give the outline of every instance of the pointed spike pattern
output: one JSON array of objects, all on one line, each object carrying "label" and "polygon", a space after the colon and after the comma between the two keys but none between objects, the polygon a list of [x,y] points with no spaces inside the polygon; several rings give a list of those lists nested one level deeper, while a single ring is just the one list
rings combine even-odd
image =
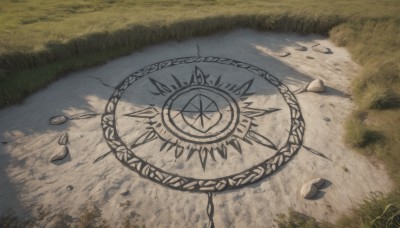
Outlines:
[{"label": "pointed spike pattern", "polygon": [[217,151],[223,159],[227,159],[227,150],[225,146],[226,145],[222,145],[219,149],[219,147],[217,147]]},{"label": "pointed spike pattern", "polygon": [[220,75],[217,79],[214,85],[218,87],[220,86],[220,82],[222,75]]},{"label": "pointed spike pattern", "polygon": [[205,75],[201,69],[199,67],[195,66],[195,76],[197,84],[202,85],[207,84],[207,81],[208,75]]},{"label": "pointed spike pattern", "polygon": [[87,119],[92,118],[98,115],[99,114],[93,113],[87,113],[83,114],[77,115],[71,118],[71,120],[83,119]]},{"label": "pointed spike pattern", "polygon": [[211,150],[209,152],[210,155],[213,160],[216,161],[214,153],[214,149],[212,147]]},{"label": "pointed spike pattern", "polygon": [[148,107],[148,108],[138,111],[123,115],[126,116],[140,118],[152,118],[158,115],[160,113],[153,107]]},{"label": "pointed spike pattern", "polygon": [[106,152],[108,153],[103,154],[103,155],[98,157],[93,163],[93,164],[103,159],[107,156],[113,152],[111,151]]},{"label": "pointed spike pattern", "polygon": [[241,96],[246,95],[247,90],[248,91],[252,84],[254,80],[255,79],[252,79],[246,82],[238,88],[233,91],[234,94],[237,95]]},{"label": "pointed spike pattern", "polygon": [[175,157],[178,158],[183,154],[184,148],[183,147],[178,145],[175,149]]},{"label": "pointed spike pattern", "polygon": [[191,85],[195,84],[196,80],[195,79],[195,74],[193,71],[192,74],[189,84],[190,85]]},{"label": "pointed spike pattern", "polygon": [[190,148],[189,151],[187,158],[187,162],[189,160],[196,151],[198,151],[198,149],[192,148]]},{"label": "pointed spike pattern", "polygon": [[179,88],[183,87],[182,86],[181,82],[176,78],[177,77],[171,74],[171,76],[174,80],[176,84],[178,87]]},{"label": "pointed spike pattern", "polygon": [[165,141],[161,147],[160,148],[160,152],[164,150],[164,149],[170,142],[169,141]]},{"label": "pointed spike pattern", "polygon": [[242,111],[242,114],[247,117],[252,118],[261,116],[274,112],[281,110],[281,109],[274,108],[266,109],[268,110],[252,108],[246,107],[244,111]]},{"label": "pointed spike pattern", "polygon": [[241,146],[239,142],[238,143],[237,139],[234,139],[228,142],[228,144],[229,144],[241,154],[242,154]]},{"label": "pointed spike pattern", "polygon": [[202,148],[200,151],[199,156],[203,170],[205,171],[206,163],[207,162],[208,150],[207,148]]},{"label": "pointed spike pattern", "polygon": [[169,143],[172,144],[168,147],[167,151],[169,151],[174,147],[176,146],[178,142],[174,142],[176,143]]},{"label": "pointed spike pattern", "polygon": [[172,92],[170,88],[164,84],[155,80],[151,78],[149,78],[152,83],[156,88],[158,90],[159,94],[165,96],[167,94]]},{"label": "pointed spike pattern", "polygon": [[158,136],[155,131],[148,131],[140,136],[131,146],[131,148],[135,148],[139,146],[149,142],[158,138]]},{"label": "pointed spike pattern", "polygon": [[255,142],[267,147],[275,150],[277,149],[276,147],[270,140],[263,136],[252,130],[250,130],[246,136],[246,138],[254,141]]}]

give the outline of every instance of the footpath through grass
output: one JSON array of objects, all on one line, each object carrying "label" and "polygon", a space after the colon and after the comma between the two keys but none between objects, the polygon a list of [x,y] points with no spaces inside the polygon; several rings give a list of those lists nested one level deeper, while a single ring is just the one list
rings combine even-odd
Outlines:
[{"label": "footpath through grass", "polygon": [[101,63],[119,56],[125,55],[151,44],[168,40],[180,40],[195,36],[205,35],[238,27],[250,28],[265,31],[288,31],[302,33],[317,33],[327,35],[337,44],[346,47],[354,58],[363,68],[362,72],[353,82],[353,98],[358,107],[347,122],[345,140],[348,144],[367,156],[375,156],[385,164],[396,187],[389,196],[374,195],[363,203],[350,215],[339,220],[337,227],[369,227],[400,226],[400,115],[400,0],[342,0],[332,1],[310,0],[201,0],[197,1],[185,0],[153,0],[117,1],[113,0],[59,1],[35,0],[1,0],[0,7],[0,107],[21,102],[25,97],[71,71]]}]

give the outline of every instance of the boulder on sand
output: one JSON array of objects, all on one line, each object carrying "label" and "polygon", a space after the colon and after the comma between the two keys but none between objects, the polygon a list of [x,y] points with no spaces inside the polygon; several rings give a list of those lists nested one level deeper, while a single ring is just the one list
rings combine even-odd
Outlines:
[{"label": "boulder on sand", "polygon": [[59,148],[53,156],[50,161],[52,162],[64,159],[67,155],[68,155],[69,151],[67,146],[63,145],[64,146],[60,146]]},{"label": "boulder on sand", "polygon": [[316,79],[314,80],[310,83],[309,84],[306,89],[306,91],[320,93],[320,92],[324,92],[325,91],[325,87],[323,81],[319,79]]}]

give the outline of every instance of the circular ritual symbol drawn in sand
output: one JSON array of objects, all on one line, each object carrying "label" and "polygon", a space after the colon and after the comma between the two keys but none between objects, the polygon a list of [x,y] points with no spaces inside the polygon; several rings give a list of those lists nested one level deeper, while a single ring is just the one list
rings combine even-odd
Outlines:
[{"label": "circular ritual symbol drawn in sand", "polygon": [[[184,57],[159,62],[143,68],[131,74],[120,83],[108,101],[101,123],[104,137],[112,151],[120,162],[141,176],[167,187],[177,190],[208,193],[211,198],[211,193],[240,188],[264,179],[290,160],[301,147],[305,128],[305,124],[297,101],[293,93],[276,78],[264,70],[250,64],[226,58],[216,57]],[[241,171],[214,178],[200,178],[183,175],[178,172],[168,172],[161,167],[146,161],[142,155],[149,151],[142,147],[149,143],[161,143],[160,149],[170,151],[169,155],[177,159],[184,155],[189,159],[194,155],[198,156],[202,168],[205,173],[207,166],[207,160],[215,160],[218,154],[224,160],[231,151],[243,152],[243,144],[261,146],[261,152],[268,150],[273,152],[270,156],[263,160],[257,160],[258,164],[247,167]],[[260,132],[264,126],[257,126],[257,119],[266,117],[270,115],[281,115],[281,108],[271,107],[264,109],[255,106],[247,99],[253,96],[269,96],[264,94],[253,93],[254,79],[261,80],[276,90],[279,98],[289,112],[287,135],[283,142],[275,143],[271,139]],[[122,101],[130,86],[136,83],[143,83],[144,79],[148,84],[147,89],[153,98],[148,104],[140,104],[133,110],[128,107],[129,102]],[[218,72],[219,76],[208,72],[207,64],[222,66],[251,75],[250,78],[233,80],[225,71]],[[136,138],[130,141],[123,138],[128,136],[120,135],[120,128],[135,128],[141,121],[143,126],[138,134],[137,130],[131,132]],[[181,67],[178,75],[166,74],[160,78],[155,78],[153,74],[175,69],[173,67]],[[119,124],[117,118],[130,118],[130,121]],[[182,77],[182,69],[186,69],[187,73]],[[246,154],[251,157],[251,152]]]}]

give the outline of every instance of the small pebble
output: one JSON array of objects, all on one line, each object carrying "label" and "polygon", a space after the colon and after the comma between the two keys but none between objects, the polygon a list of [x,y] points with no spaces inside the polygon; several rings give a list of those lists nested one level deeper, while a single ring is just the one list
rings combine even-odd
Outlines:
[{"label": "small pebble", "polygon": [[325,183],[325,179],[323,178],[316,178],[310,181],[310,183],[314,185],[317,189],[320,189]]},{"label": "small pebble", "polygon": [[50,120],[50,124],[55,125],[59,125],[65,123],[68,119],[68,117],[63,115],[59,116],[51,117]]},{"label": "small pebble", "polygon": [[327,117],[323,117],[323,121],[324,120],[328,122],[331,120],[331,119]]},{"label": "small pebble", "polygon": [[300,192],[301,196],[302,196],[306,199],[310,199],[314,198],[317,194],[318,193],[318,189],[311,183],[306,183],[308,184],[303,185]]},{"label": "small pebble", "polygon": [[318,45],[311,48],[316,52],[322,53],[325,54],[331,53],[331,50],[330,49],[326,47],[321,45]]},{"label": "small pebble", "polygon": [[64,159],[67,155],[68,155],[69,151],[67,146],[63,145],[58,148],[53,156],[50,161],[52,162]]},{"label": "small pebble", "polygon": [[325,87],[323,81],[319,79],[316,79],[314,80],[307,86],[306,91],[318,93],[323,92],[325,91]]},{"label": "small pebble", "polygon": [[305,46],[301,45],[297,45],[293,47],[294,50],[301,51],[307,51],[307,48]]},{"label": "small pebble", "polygon": [[130,191],[128,190],[124,190],[126,191],[122,191],[120,194],[123,196],[126,196],[130,194]]},{"label": "small pebble", "polygon": [[280,58],[281,57],[285,57],[290,55],[292,53],[288,52],[282,52],[278,54]]},{"label": "small pebble", "polygon": [[74,189],[75,188],[71,185],[68,185],[66,188],[67,191],[70,191]]},{"label": "small pebble", "polygon": [[65,133],[61,135],[58,142],[60,146],[61,145],[66,145],[68,141],[68,135],[69,134]]},{"label": "small pebble", "polygon": [[317,194],[320,188],[324,185],[326,180],[323,178],[316,178],[308,182],[303,185],[300,192],[301,196],[302,196],[307,199],[313,199]]}]

